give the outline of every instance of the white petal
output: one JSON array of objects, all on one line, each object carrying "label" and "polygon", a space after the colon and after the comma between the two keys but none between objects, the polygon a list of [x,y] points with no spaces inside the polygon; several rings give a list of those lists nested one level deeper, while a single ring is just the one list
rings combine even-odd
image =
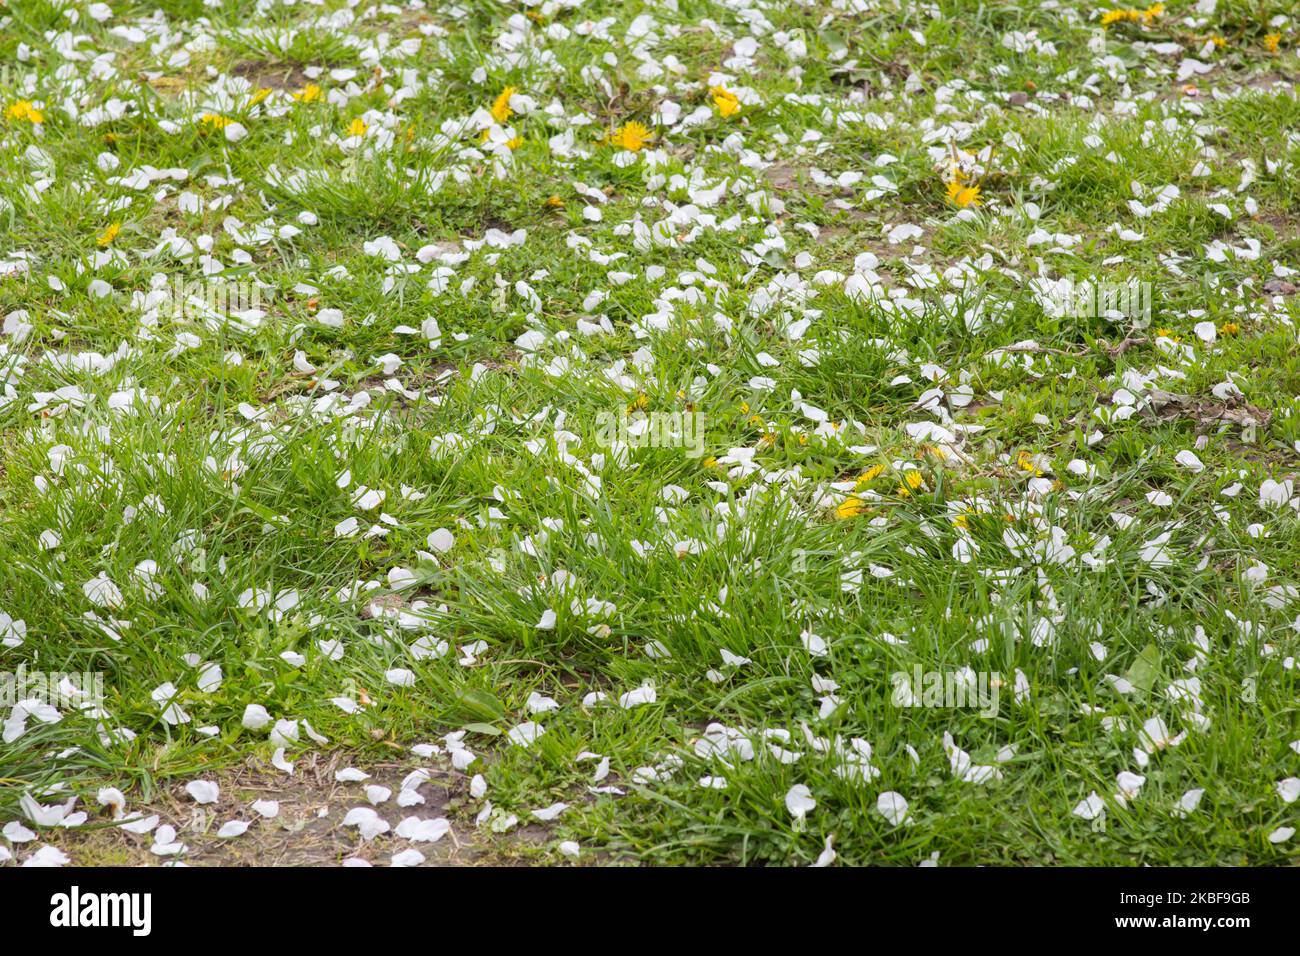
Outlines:
[{"label": "white petal", "polygon": [[199,804],[213,804],[219,799],[219,788],[216,783],[204,780],[196,780],[187,784],[185,788],[187,794]]}]

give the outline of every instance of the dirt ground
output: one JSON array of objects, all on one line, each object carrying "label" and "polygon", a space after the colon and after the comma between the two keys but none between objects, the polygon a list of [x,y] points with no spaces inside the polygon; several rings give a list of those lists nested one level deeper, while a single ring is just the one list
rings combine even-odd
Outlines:
[{"label": "dirt ground", "polygon": [[[146,804],[128,800],[127,810],[159,816],[159,826],[171,825],[187,849],[177,856],[159,856],[151,851],[157,830],[140,835],[115,826],[100,824],[95,813],[84,827],[41,830],[39,842],[56,846],[70,857],[72,865],[103,866],[157,866],[179,861],[191,866],[337,866],[350,859],[387,866],[393,855],[413,847],[425,856],[424,866],[526,865],[531,854],[551,841],[546,827],[524,823],[501,836],[472,825],[462,775],[423,766],[416,762],[350,763],[346,753],[300,755],[292,776],[251,766],[201,775],[220,787],[217,802],[199,806],[179,782]],[[370,807],[364,787],[377,784],[391,789],[392,797],[372,808],[395,829],[400,820],[413,815],[425,820],[446,817],[451,827],[437,842],[415,842],[386,833],[365,841],[356,826],[343,826],[343,819],[353,807]],[[402,780],[415,769],[424,769],[431,777],[416,788],[425,803],[401,808],[396,802]],[[366,781],[339,783],[335,771],[354,765],[371,775]],[[251,824],[241,836],[220,838],[217,834],[223,823],[239,819]],[[279,811],[275,817],[264,818],[250,807],[257,800],[278,801]]]}]

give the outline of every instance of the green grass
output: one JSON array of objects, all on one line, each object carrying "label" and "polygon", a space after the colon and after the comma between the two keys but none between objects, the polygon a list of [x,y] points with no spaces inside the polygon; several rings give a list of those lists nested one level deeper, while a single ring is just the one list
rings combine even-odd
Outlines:
[{"label": "green grass", "polygon": [[[559,863],[562,839],[621,863],[807,864],[831,842],[842,864],[1176,864],[1292,864],[1296,843],[1268,839],[1298,818],[1276,785],[1300,774],[1298,498],[1268,507],[1260,488],[1300,473],[1295,91],[1296,39],[1289,4],[1235,4],[1205,20],[1180,1],[1150,23],[1101,27],[1084,4],[883,3],[851,15],[839,4],[717,4],[345,4],[278,6],[118,3],[105,23],[45,1],[0,7],[0,232],[0,613],[25,624],[0,651],[0,670],[101,672],[104,711],[34,718],[0,752],[0,823],[22,818],[20,794],[77,795],[94,815],[96,788],[115,785],[143,804],[174,783],[272,757],[267,733],[240,725],[250,703],[314,729],[287,750],[342,749],[378,760],[460,730],[476,758],[455,786],[483,773],[495,823],[565,800],[535,859]],[[1149,283],[1151,321],[1053,314],[1032,279]],[[704,415],[704,449],[604,447],[600,415],[629,410]],[[896,706],[895,673],[996,673],[998,710]],[[146,302],[146,293],[206,275],[258,285],[261,314],[245,322]],[[954,149],[983,202],[960,212],[944,195]],[[157,47],[122,36],[158,9],[180,43]],[[529,99],[483,141],[483,117],[507,84]],[[603,139],[631,119],[651,127],[651,144],[633,153]],[[95,607],[82,587],[104,574],[122,591],[118,607]],[[1147,754],[1140,728],[1158,716],[1180,741]],[[67,28],[104,60],[66,59],[53,38]],[[945,748],[945,734],[993,779],[971,783]],[[169,682],[189,721],[169,724],[153,692]],[[889,792],[908,800],[908,821],[896,826],[878,807]],[[511,744],[510,730],[532,719],[546,730],[530,747]],[[785,804],[797,784],[817,801],[802,821]],[[742,109],[724,118],[709,86],[735,91]],[[1095,790],[1107,807],[1098,821],[1071,812]],[[1136,797],[1115,799],[1122,771],[1146,777]],[[1213,64],[1209,74],[1175,79],[1185,57]],[[485,802],[468,796],[454,813],[469,826]],[[239,122],[247,135],[232,140],[203,114]],[[1180,819],[1173,804],[1203,789],[1198,809]],[[653,701],[624,707],[619,696],[652,686]],[[656,125],[669,102],[691,123]],[[204,690],[198,674],[215,663],[224,679]],[[522,229],[522,244],[481,243]],[[531,714],[535,692],[559,707]]]}]

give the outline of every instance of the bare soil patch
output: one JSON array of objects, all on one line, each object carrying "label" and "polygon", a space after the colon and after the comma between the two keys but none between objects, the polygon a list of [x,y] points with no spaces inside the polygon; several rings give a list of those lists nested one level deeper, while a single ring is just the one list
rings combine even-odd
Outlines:
[{"label": "bare soil patch", "polygon": [[268,88],[279,91],[292,90],[299,90],[311,82],[301,66],[297,64],[283,63],[270,63],[258,60],[249,60],[237,63],[231,68],[230,74],[248,79],[255,88]]},{"label": "bare soil patch", "polygon": [[[520,865],[527,862],[528,852],[547,844],[551,834],[543,825],[523,824],[499,836],[473,826],[464,774],[432,768],[415,760],[375,764],[340,752],[331,754],[308,753],[296,757],[293,776],[250,762],[242,767],[201,775],[220,787],[217,803],[199,806],[185,791],[183,783],[176,783],[145,805],[128,798],[128,809],[160,817],[159,825],[174,826],[186,852],[175,856],[159,856],[151,852],[156,833],[136,834],[109,824],[107,812],[97,827],[95,818],[83,828],[41,830],[41,842],[56,846],[69,856],[73,865],[157,866],[176,861],[193,866],[337,866],[348,860],[362,860],[376,866],[388,865],[393,855],[412,847],[425,856],[424,866],[471,866]],[[447,818],[451,828],[437,842],[414,842],[386,833],[365,841],[356,827],[343,826],[343,819],[353,807],[370,807],[364,788],[372,783],[389,788],[393,796],[372,808],[394,828],[404,817]],[[425,803],[402,808],[395,802],[402,780],[413,770],[424,769],[431,778],[417,788]],[[371,776],[362,783],[339,783],[334,773],[353,764]],[[242,836],[226,838],[216,836],[222,825],[236,819],[251,823]],[[274,818],[262,818],[250,805],[259,799],[279,802],[279,812]]]}]

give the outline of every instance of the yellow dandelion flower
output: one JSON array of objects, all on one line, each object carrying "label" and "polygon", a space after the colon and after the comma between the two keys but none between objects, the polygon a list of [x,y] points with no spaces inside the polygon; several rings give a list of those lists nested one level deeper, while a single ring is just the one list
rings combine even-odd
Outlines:
[{"label": "yellow dandelion flower", "polygon": [[1143,10],[1129,8],[1108,10],[1102,13],[1100,22],[1104,29],[1117,22],[1140,22],[1144,24],[1150,24],[1165,11],[1164,3],[1157,3]]},{"label": "yellow dandelion flower", "polygon": [[490,112],[497,124],[504,123],[515,113],[509,104],[511,96],[516,92],[516,88],[512,86],[506,86],[493,102]]},{"label": "yellow dandelion flower", "polygon": [[633,152],[638,152],[648,143],[651,137],[649,129],[639,122],[632,121],[622,125],[607,141],[612,145]]},{"label": "yellow dandelion flower", "polygon": [[739,112],[741,108],[740,102],[734,93],[721,86],[715,86],[710,88],[713,104],[723,118],[728,118]]},{"label": "yellow dandelion flower", "polygon": [[250,97],[248,104],[249,107],[255,106],[265,100],[272,92],[271,88],[264,87],[255,91]]},{"label": "yellow dandelion flower", "polygon": [[505,142],[507,147],[512,150],[517,150],[523,143],[525,139],[521,136],[517,136]]},{"label": "yellow dandelion flower", "polygon": [[898,485],[897,492],[900,497],[910,497],[912,492],[921,489],[924,485],[924,480],[919,471],[913,469],[906,471],[903,475],[903,481]]},{"label": "yellow dandelion flower", "polygon": [[209,113],[201,116],[199,120],[199,124],[209,130],[216,130],[225,128],[232,122],[229,118],[219,114]]},{"label": "yellow dandelion flower", "polygon": [[1270,33],[1263,38],[1264,48],[1271,53],[1277,53],[1282,39],[1281,34],[1275,33]]},{"label": "yellow dandelion flower", "polygon": [[121,223],[111,223],[97,239],[97,245],[102,248],[111,244],[120,232],[121,227]]},{"label": "yellow dandelion flower", "polygon": [[552,195],[546,200],[545,205],[552,208],[562,208],[565,206],[565,202],[559,195]]},{"label": "yellow dandelion flower", "polygon": [[861,499],[854,495],[850,495],[836,507],[836,516],[840,519],[846,519],[858,516],[866,510],[866,505]]},{"label": "yellow dandelion flower", "polygon": [[960,208],[966,208],[970,206],[978,206],[982,204],[980,185],[975,183],[969,184],[963,183],[961,174],[954,170],[954,178],[946,183],[946,194],[949,201]]},{"label": "yellow dandelion flower", "polygon": [[1229,336],[1238,334],[1240,330],[1240,326],[1235,322],[1228,321],[1220,325],[1218,329],[1219,333],[1225,336]]},{"label": "yellow dandelion flower", "polygon": [[5,118],[10,121],[25,121],[35,125],[44,123],[44,114],[28,100],[18,100],[9,105],[5,111]]},{"label": "yellow dandelion flower", "polygon": [[320,86],[316,84],[308,84],[299,91],[292,94],[293,99],[301,103],[312,103],[322,98],[322,90]]},{"label": "yellow dandelion flower", "polygon": [[873,481],[881,475],[884,471],[884,465],[874,465],[862,473],[857,480],[857,487],[859,488]]},{"label": "yellow dandelion flower", "polygon": [[347,136],[352,137],[360,137],[365,135],[369,127],[359,116],[352,120],[347,129]]}]

